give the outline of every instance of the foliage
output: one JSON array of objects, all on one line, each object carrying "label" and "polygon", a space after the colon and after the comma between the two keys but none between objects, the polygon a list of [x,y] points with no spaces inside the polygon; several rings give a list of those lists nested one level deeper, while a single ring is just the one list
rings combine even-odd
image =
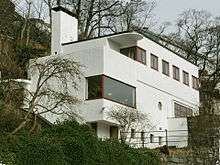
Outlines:
[{"label": "foliage", "polygon": [[31,136],[25,133],[17,135],[13,135],[7,136],[5,135],[0,137],[0,159],[7,163],[8,162],[12,164],[23,165],[42,165],[40,164],[49,165],[68,165],[72,164],[89,165],[118,165],[116,164],[125,165],[156,165],[160,164],[159,159],[156,154],[149,149],[142,150],[131,148],[127,145],[115,140],[109,140],[103,141],[98,139],[87,125],[81,125],[74,121],[67,121],[55,125],[50,128],[45,129],[39,134]]},{"label": "foliage", "polygon": [[121,135],[122,140],[132,140],[130,139],[132,138],[128,139],[128,133],[130,130],[132,128],[136,130],[140,130],[141,131],[152,127],[150,122],[148,114],[146,114],[134,108],[122,106],[115,106],[111,107],[107,114],[110,119],[115,121],[119,123],[121,128],[122,134]]}]

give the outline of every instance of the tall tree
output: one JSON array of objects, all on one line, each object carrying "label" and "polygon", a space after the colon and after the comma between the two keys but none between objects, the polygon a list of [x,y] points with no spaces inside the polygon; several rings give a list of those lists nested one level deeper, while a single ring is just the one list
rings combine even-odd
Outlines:
[{"label": "tall tree", "polygon": [[[79,116],[75,112],[73,106],[77,104],[79,100],[70,92],[70,88],[76,90],[78,89],[78,82],[81,76],[80,65],[76,62],[72,60],[66,58],[56,57],[57,58],[52,58],[32,60],[30,66],[30,71],[32,75],[32,80],[36,83],[33,83],[31,89],[27,88],[25,89],[24,102],[25,103],[24,108],[27,112],[23,119],[23,121],[12,131],[12,135],[16,133],[24,127],[27,123],[30,115],[34,115],[34,123],[31,131],[35,129],[37,116],[47,113],[58,115],[72,115]],[[69,113],[66,109],[70,109]]]}]

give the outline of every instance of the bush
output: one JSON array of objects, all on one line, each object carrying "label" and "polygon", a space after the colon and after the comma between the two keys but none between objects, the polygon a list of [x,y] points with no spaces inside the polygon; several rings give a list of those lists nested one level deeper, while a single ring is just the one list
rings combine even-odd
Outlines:
[{"label": "bush", "polygon": [[67,121],[56,125],[55,125],[42,131],[41,133],[37,135],[32,137],[24,136],[20,139],[17,152],[16,153],[16,164],[21,165],[75,165],[130,165],[159,165],[159,160],[155,153],[149,150],[147,151],[142,151],[138,149],[131,148],[127,145],[120,142],[116,140],[112,140],[102,141],[97,138],[87,125],[80,125],[76,122],[72,121]]}]

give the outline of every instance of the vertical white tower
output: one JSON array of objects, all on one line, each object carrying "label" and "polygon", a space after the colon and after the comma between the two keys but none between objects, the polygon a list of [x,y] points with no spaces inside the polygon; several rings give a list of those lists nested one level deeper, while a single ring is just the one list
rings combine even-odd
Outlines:
[{"label": "vertical white tower", "polygon": [[52,29],[51,48],[51,54],[54,55],[58,55],[62,54],[62,44],[64,43],[73,42],[78,40],[78,21],[76,17],[73,13],[66,9],[60,6],[59,6],[52,9]]}]

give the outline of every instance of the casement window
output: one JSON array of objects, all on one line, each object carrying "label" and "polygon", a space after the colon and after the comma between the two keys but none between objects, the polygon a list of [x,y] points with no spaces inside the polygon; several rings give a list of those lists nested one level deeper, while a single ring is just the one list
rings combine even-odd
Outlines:
[{"label": "casement window", "polygon": [[151,68],[156,69],[154,70],[158,70],[158,57],[152,54],[151,55]]},{"label": "casement window", "polygon": [[146,51],[145,50],[138,47],[137,48],[137,61],[142,62],[140,63],[146,64]]},{"label": "casement window", "polygon": [[163,60],[162,61],[162,73],[168,76],[169,76],[169,63],[167,61]]},{"label": "casement window", "polygon": [[114,79],[107,76],[101,75],[97,75],[99,76],[95,76],[89,77],[87,79],[87,92],[88,90],[87,98],[88,100],[95,99],[103,98],[122,104],[131,107],[135,108],[136,106],[136,88],[130,85],[124,83],[120,81]]},{"label": "casement window", "polygon": [[184,71],[183,72],[183,82],[185,85],[189,85],[189,73],[188,73]]},{"label": "casement window", "polygon": [[174,103],[174,113],[176,118],[187,117],[189,117],[193,115],[193,110],[190,108],[182,105],[178,103]]},{"label": "casement window", "polygon": [[173,78],[178,81],[180,81],[180,73],[179,68],[173,65]]},{"label": "casement window", "polygon": [[199,83],[198,78],[197,78],[194,76],[192,76],[192,87],[197,90],[199,89]]},{"label": "casement window", "polygon": [[146,64],[146,51],[143,49],[139,47],[135,46],[133,47],[125,48],[120,50],[120,54],[121,53],[126,56],[132,59],[140,62],[144,64]]}]

